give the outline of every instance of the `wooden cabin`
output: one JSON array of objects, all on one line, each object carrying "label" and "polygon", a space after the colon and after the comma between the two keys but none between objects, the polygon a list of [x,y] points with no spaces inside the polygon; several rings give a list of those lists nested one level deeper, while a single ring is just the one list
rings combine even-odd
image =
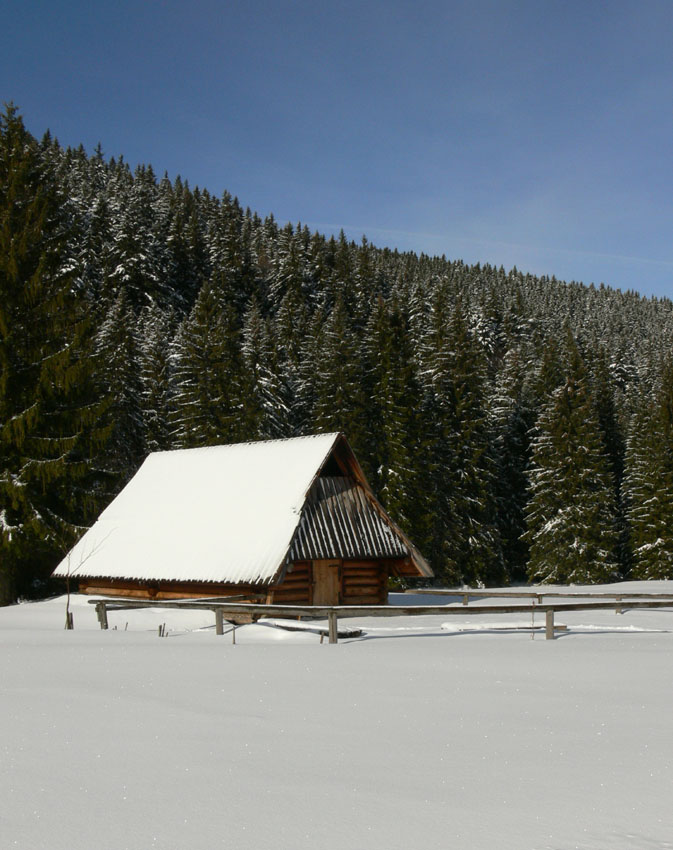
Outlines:
[{"label": "wooden cabin", "polygon": [[80,593],[161,599],[237,596],[251,601],[304,604],[386,604],[389,577],[432,577],[432,571],[426,561],[377,501],[344,434],[331,434],[156,453],[150,455],[137,473],[56,569],[54,575],[78,580]]}]

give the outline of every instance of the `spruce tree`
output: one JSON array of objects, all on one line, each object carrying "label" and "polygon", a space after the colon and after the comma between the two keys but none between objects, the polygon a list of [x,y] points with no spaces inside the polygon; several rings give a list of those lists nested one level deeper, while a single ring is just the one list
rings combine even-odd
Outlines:
[{"label": "spruce tree", "polygon": [[[431,550],[440,575],[448,582],[499,583],[505,579],[504,566],[496,519],[496,506],[493,487],[495,468],[485,409],[485,361],[466,323],[461,302],[450,308],[447,293],[440,290],[433,305],[431,326],[426,346],[426,370],[431,382],[429,395],[423,411],[429,423],[426,460],[434,530]],[[450,320],[445,316],[451,309]]]},{"label": "spruce tree", "polygon": [[507,574],[512,579],[525,580],[528,558],[528,546],[524,538],[526,529],[525,512],[529,497],[528,478],[528,468],[530,460],[530,430],[533,424],[533,399],[526,362],[517,349],[512,349],[505,355],[503,368],[497,379],[490,405],[489,419],[494,442],[497,472],[495,477],[494,488],[497,501],[498,524]]},{"label": "spruce tree", "polygon": [[369,427],[366,437],[366,451],[373,473],[371,481],[380,499],[396,521],[417,541],[427,534],[426,520],[427,515],[423,509],[422,469],[418,463],[422,452],[423,424],[420,414],[421,392],[412,351],[407,319],[395,299],[388,305],[380,295],[368,321],[365,336],[365,353],[368,372],[363,378],[366,391],[367,419]]},{"label": "spruce tree", "polygon": [[171,353],[173,390],[172,405],[173,443],[179,447],[198,447],[239,441],[248,438],[244,413],[244,393],[240,330],[237,324],[236,310],[216,282],[211,280],[204,284],[189,315],[183,321],[176,334]]},{"label": "spruce tree", "polygon": [[531,499],[526,510],[527,528],[526,539],[530,546],[529,579],[543,583],[599,583],[618,578],[616,517],[614,487],[594,403],[589,390],[586,368],[572,339],[568,339],[568,363],[566,381],[554,393],[538,419],[532,444]]},{"label": "spruce tree", "polygon": [[274,348],[267,321],[262,315],[256,300],[253,299],[246,316],[242,336],[242,351],[244,370],[244,382],[247,389],[245,396],[245,411],[250,430],[249,438],[270,439],[288,436],[290,432],[290,418],[288,409],[283,396],[281,381],[278,375]]},{"label": "spruce tree", "polygon": [[632,562],[631,579],[673,579],[673,372],[670,363],[665,367],[664,380],[654,399],[642,398],[639,408],[632,420],[626,451],[626,472],[624,485]]},{"label": "spruce tree", "polygon": [[149,308],[142,314],[140,339],[138,353],[140,388],[140,404],[142,416],[144,445],[148,452],[161,451],[171,448],[170,421],[171,409],[170,358],[171,345],[174,331],[172,311],[164,313],[156,308]]},{"label": "spruce tree", "polygon": [[97,476],[90,456],[100,449],[106,433],[96,426],[103,406],[95,385],[86,300],[79,293],[78,269],[72,258],[73,225],[67,202],[59,193],[35,141],[26,130],[16,110],[11,104],[0,118],[0,604],[12,601],[19,594],[30,594],[45,579],[96,508]]},{"label": "spruce tree", "polygon": [[128,300],[126,290],[122,290],[115,299],[102,322],[98,331],[96,343],[97,351],[101,365],[98,376],[110,401],[105,417],[110,429],[110,436],[103,455],[105,467],[113,478],[115,490],[124,485],[137,470],[147,452],[144,435],[142,388],[140,373],[139,323],[135,313]]},{"label": "spruce tree", "polygon": [[364,373],[359,342],[349,326],[349,318],[343,301],[339,297],[322,330],[320,356],[316,371],[316,400],[313,421],[316,430],[320,432],[341,431],[346,434],[357,455],[361,457],[366,474],[370,472],[366,450],[362,451],[366,445],[367,426],[362,378]]}]

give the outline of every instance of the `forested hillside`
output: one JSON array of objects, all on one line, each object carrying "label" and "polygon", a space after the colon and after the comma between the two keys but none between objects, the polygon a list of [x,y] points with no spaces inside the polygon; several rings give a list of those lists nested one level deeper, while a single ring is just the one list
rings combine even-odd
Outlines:
[{"label": "forested hillside", "polygon": [[378,497],[431,561],[439,581],[494,584],[515,580],[594,582],[620,577],[673,578],[673,304],[669,301],[478,265],[357,244],[256,215],[226,193],[221,198],[154,174],[150,165],[131,170],[123,160],[64,148],[48,136],[37,142],[11,106],[0,121],[0,602],[45,591],[44,581],[76,537],[125,483],[150,451],[341,430],[346,433]]}]

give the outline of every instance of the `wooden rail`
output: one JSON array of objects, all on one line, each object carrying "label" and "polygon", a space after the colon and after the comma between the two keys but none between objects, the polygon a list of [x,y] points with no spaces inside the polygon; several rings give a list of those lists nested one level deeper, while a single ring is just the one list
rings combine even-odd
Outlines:
[{"label": "wooden rail", "polygon": [[429,595],[462,597],[462,602],[464,606],[468,605],[470,597],[479,598],[531,598],[536,600],[538,604],[542,603],[543,598],[594,598],[615,599],[615,613],[623,613],[623,599],[673,599],[673,593],[647,592],[624,593],[616,592],[547,591],[515,591],[459,589],[440,589],[429,588],[408,590],[404,593]]},{"label": "wooden rail", "polygon": [[[457,615],[501,614],[545,612],[545,633],[547,639],[554,639],[554,617],[557,612],[592,610],[613,610],[614,602],[576,602],[566,603],[477,606],[437,605],[402,606],[396,605],[366,606],[316,606],[223,602],[210,599],[181,601],[131,600],[106,599],[102,600],[89,600],[89,604],[95,605],[101,629],[108,629],[107,611],[151,607],[214,611],[216,634],[223,635],[223,625],[226,614],[250,616],[253,622],[263,617],[291,617],[326,618],[328,622],[329,643],[338,643],[337,618],[436,615],[448,616]],[[673,596],[668,601],[654,598],[638,599],[628,602],[628,608],[673,608]]]}]

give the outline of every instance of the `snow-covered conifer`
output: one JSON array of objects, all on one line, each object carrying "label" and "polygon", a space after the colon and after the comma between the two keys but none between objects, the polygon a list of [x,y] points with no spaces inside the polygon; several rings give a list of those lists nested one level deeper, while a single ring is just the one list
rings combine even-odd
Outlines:
[{"label": "snow-covered conifer", "polygon": [[528,529],[526,537],[530,547],[529,576],[531,580],[546,583],[600,583],[616,579],[619,575],[616,551],[618,543],[614,487],[594,403],[589,390],[586,368],[574,343],[569,339],[567,375],[564,384],[557,388],[538,419],[532,444],[532,465],[530,475],[531,498],[526,511]]}]

